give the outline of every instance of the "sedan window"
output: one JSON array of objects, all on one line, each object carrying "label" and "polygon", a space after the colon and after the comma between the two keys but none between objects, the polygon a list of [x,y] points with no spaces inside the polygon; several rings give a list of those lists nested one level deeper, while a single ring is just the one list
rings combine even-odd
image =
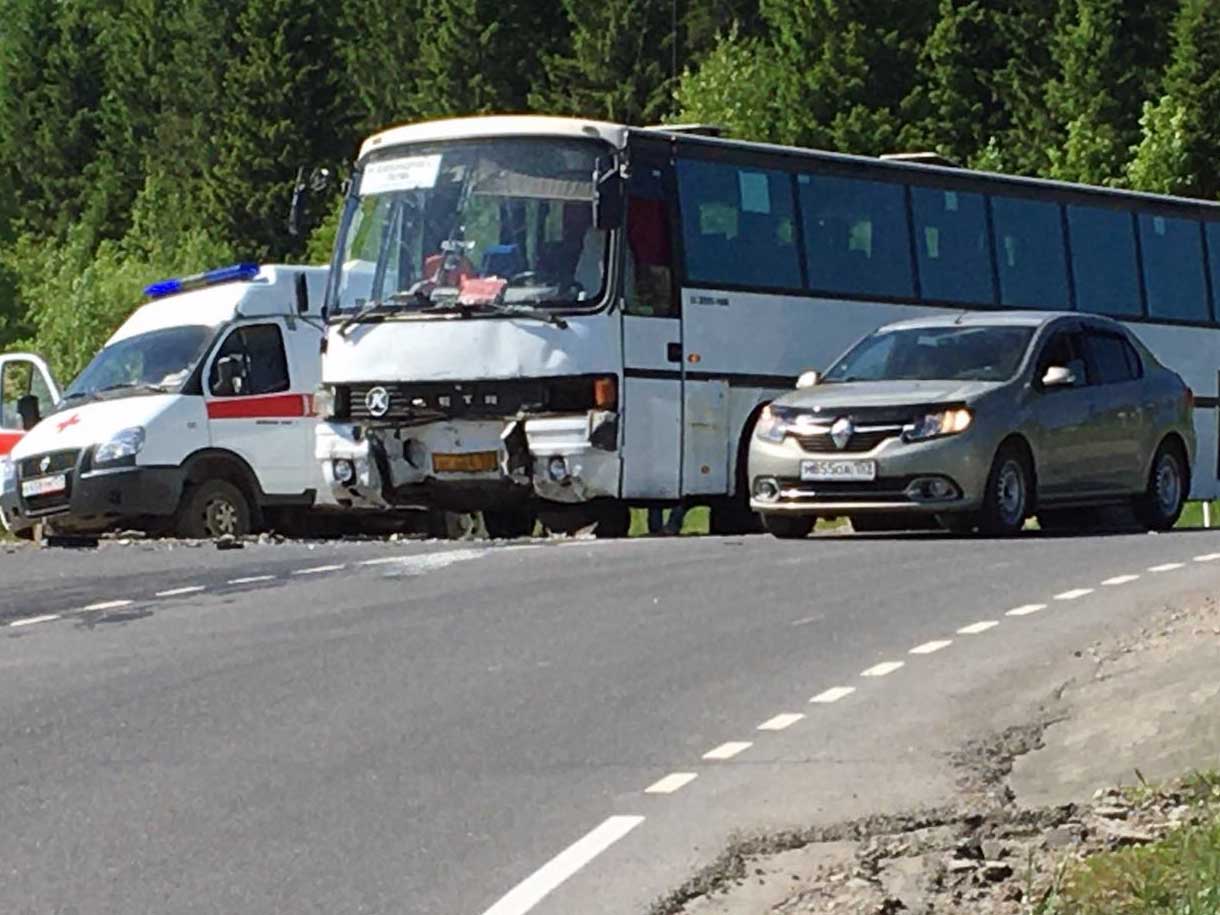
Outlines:
[{"label": "sedan window", "polygon": [[1140,367],[1138,357],[1129,343],[1118,334],[1090,332],[1087,338],[1090,360],[1091,374],[1096,376],[1096,383],[1103,384],[1119,383],[1134,380],[1140,377]]},{"label": "sedan window", "polygon": [[1080,333],[1062,331],[1055,334],[1045,345],[1038,363],[1037,379],[1041,379],[1049,368],[1056,366],[1066,368],[1071,371],[1075,379],[1072,386],[1077,387],[1087,384],[1090,380],[1084,355],[1083,339]]}]

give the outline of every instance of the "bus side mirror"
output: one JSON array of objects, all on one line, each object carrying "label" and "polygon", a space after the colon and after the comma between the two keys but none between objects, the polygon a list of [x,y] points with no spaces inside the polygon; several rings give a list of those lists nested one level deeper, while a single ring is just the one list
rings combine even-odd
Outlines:
[{"label": "bus side mirror", "polygon": [[302,272],[295,275],[295,300],[296,310],[299,315],[304,315],[308,313],[309,309],[309,294],[306,276]]},{"label": "bus side mirror", "polygon": [[28,431],[34,428],[41,420],[40,406],[37,397],[31,393],[17,399],[16,407],[24,431]]},{"label": "bus side mirror", "polygon": [[625,207],[624,187],[625,183],[617,168],[613,168],[597,177],[593,205],[593,219],[595,228],[603,231],[607,231],[620,227],[623,223]]},{"label": "bus side mirror", "polygon": [[291,236],[296,237],[300,235],[304,215],[307,205],[307,198],[309,191],[309,186],[305,179],[305,169],[303,166],[298,169],[293,188],[288,219],[288,231]]}]

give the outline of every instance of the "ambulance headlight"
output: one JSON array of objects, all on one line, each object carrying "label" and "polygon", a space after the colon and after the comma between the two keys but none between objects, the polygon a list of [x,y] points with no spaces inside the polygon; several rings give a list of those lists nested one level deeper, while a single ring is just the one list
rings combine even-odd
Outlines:
[{"label": "ambulance headlight", "polygon": [[125,462],[134,464],[134,458],[143,448],[145,441],[145,428],[137,426],[124,429],[118,432],[108,440],[98,445],[95,449],[93,457],[94,466],[107,465]]},{"label": "ambulance headlight", "polygon": [[6,457],[0,457],[0,494],[5,494],[14,489],[16,480],[15,473],[15,467],[12,461]]}]

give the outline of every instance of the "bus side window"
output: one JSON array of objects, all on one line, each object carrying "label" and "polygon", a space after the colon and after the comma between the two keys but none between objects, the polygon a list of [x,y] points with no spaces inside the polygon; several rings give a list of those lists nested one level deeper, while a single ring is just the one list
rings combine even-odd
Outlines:
[{"label": "bus side window", "polygon": [[676,317],[677,310],[673,292],[672,257],[669,212],[663,194],[660,169],[645,167],[634,174],[629,188],[625,287],[626,293],[625,313],[634,315]]}]

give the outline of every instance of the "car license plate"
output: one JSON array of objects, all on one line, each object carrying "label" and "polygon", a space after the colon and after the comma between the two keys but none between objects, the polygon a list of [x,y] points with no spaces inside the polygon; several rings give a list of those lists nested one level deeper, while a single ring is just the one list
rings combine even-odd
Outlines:
[{"label": "car license plate", "polygon": [[498,451],[484,451],[463,454],[433,453],[432,463],[434,472],[485,472],[497,470],[499,466]]},{"label": "car license plate", "polygon": [[22,495],[26,497],[35,497],[49,495],[64,492],[67,487],[66,475],[60,474],[43,477],[22,482]]},{"label": "car license plate", "polygon": [[801,480],[806,481],[872,481],[876,480],[876,462],[871,460],[807,460],[801,462]]}]

